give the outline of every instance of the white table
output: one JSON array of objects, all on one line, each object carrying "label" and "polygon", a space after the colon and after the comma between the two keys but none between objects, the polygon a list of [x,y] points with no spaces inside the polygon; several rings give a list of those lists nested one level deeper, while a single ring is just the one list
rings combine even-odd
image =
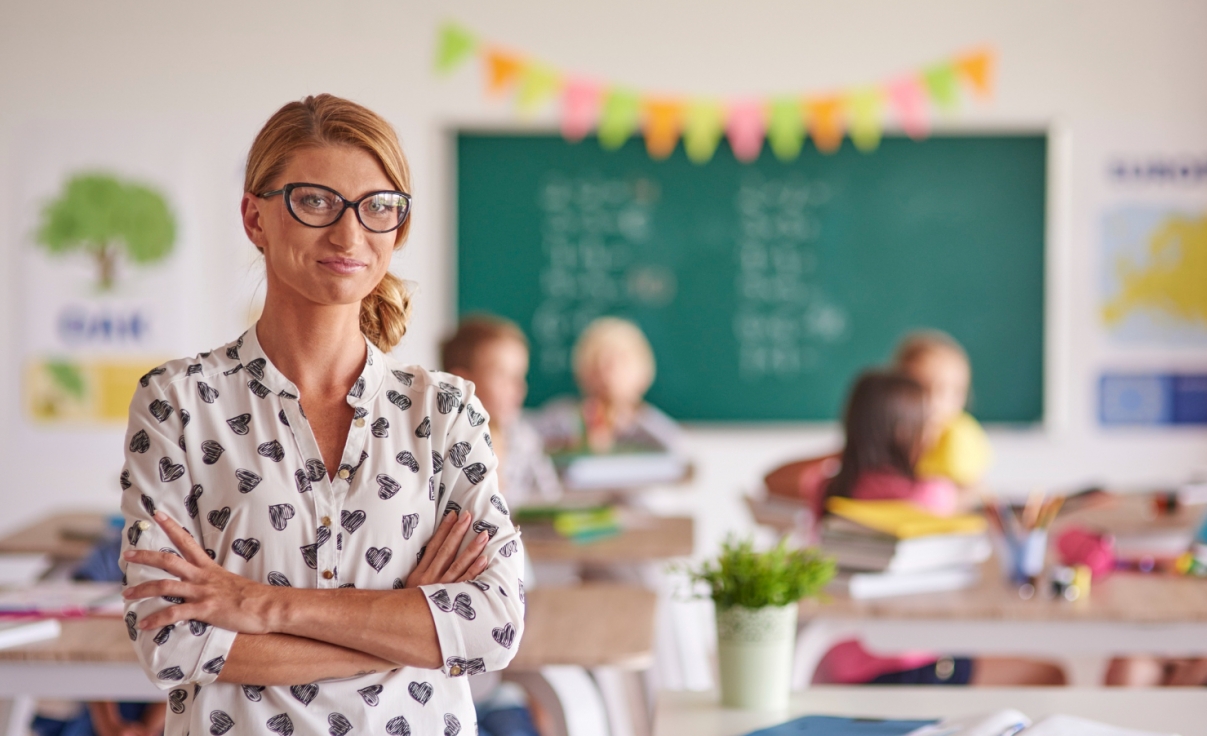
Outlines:
[{"label": "white table", "polygon": [[835,715],[839,716],[923,719],[983,714],[1006,708],[1016,708],[1036,720],[1061,712],[1127,727],[1192,736],[1207,733],[1207,691],[1200,688],[1128,689],[918,687],[895,686],[817,686],[793,695],[787,712],[767,713],[721,709],[716,693],[682,692],[662,692],[658,695],[653,736],[737,736],[805,715]]}]

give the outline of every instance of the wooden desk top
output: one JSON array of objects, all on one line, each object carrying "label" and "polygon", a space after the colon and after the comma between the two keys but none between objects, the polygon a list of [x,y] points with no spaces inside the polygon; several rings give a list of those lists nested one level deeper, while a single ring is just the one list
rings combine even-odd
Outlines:
[{"label": "wooden desk top", "polygon": [[632,514],[626,517],[623,531],[616,536],[581,544],[535,530],[523,537],[525,548],[532,560],[543,562],[547,561],[589,563],[626,563],[662,560],[690,556],[693,551],[694,524],[691,517],[660,517]]},{"label": "wooden desk top", "polygon": [[[806,600],[802,605],[802,616],[822,615],[828,618],[941,619],[1037,621],[1080,621],[1153,623],[1207,622],[1207,580],[1176,575],[1117,572],[1092,584],[1090,597],[1072,602],[1045,598],[1042,591],[1030,600],[1020,599],[1014,586],[1004,579],[996,559],[991,559],[985,564],[983,577],[978,585],[959,591],[923,594],[859,601],[836,595],[826,604]],[[1172,516],[1154,518],[1147,512],[1151,504],[1146,498],[1121,496],[1104,505],[1063,516],[1052,532],[1052,540],[1061,528],[1076,524],[1098,530],[1126,533],[1181,527],[1198,522],[1203,508],[1192,508]]]},{"label": "wooden desk top", "polygon": [[0,553],[43,553],[60,560],[76,560],[85,557],[110,528],[106,514],[92,512],[54,514],[22,529],[0,538]]},{"label": "wooden desk top", "polygon": [[[525,636],[510,669],[533,670],[545,665],[570,664],[585,666],[609,665],[635,669],[645,669],[652,663],[655,593],[637,587],[607,584],[593,584],[567,588],[538,588],[528,592]],[[138,663],[122,620],[114,618],[63,619],[61,636],[57,639],[0,650],[0,662]]]},{"label": "wooden desk top", "polygon": [[1084,689],[1061,687],[1033,688],[1016,687],[1002,688],[911,686],[815,686],[792,695],[787,712],[744,711],[720,708],[716,692],[660,692],[657,699],[653,736],[737,736],[805,715],[831,715],[851,717],[925,719],[983,715],[1007,708],[1019,709],[1035,721],[1054,714],[1068,714],[1129,728],[1189,736],[1203,732],[1204,695],[1199,688],[1138,688]]}]

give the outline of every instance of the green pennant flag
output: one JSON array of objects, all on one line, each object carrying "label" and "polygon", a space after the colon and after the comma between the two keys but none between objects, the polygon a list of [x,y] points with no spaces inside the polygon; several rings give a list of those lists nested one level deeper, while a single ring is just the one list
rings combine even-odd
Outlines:
[{"label": "green pennant flag", "polygon": [[881,139],[881,124],[883,104],[883,92],[874,86],[854,90],[847,99],[850,120],[848,127],[849,135],[857,149],[863,152],[871,152],[877,148]]},{"label": "green pennant flag", "polygon": [[601,146],[609,151],[621,148],[639,125],[641,108],[639,95],[635,91],[619,88],[611,88],[605,94],[598,127],[598,135]]},{"label": "green pennant flag", "polygon": [[775,156],[782,161],[791,161],[798,157],[803,143],[805,127],[803,106],[798,99],[787,97],[782,97],[771,100],[768,118],[767,140]]},{"label": "green pennant flag", "polygon": [[725,114],[723,106],[718,102],[711,100],[695,100],[689,104],[685,114],[685,123],[683,133],[683,139],[686,155],[694,164],[706,164],[712,157],[724,132]]},{"label": "green pennant flag", "polygon": [[561,85],[561,77],[555,69],[539,62],[535,62],[526,65],[520,73],[520,77],[516,100],[517,106],[522,113],[529,114],[534,112],[558,92]]},{"label": "green pennant flag", "polygon": [[958,104],[958,76],[954,65],[949,62],[944,62],[928,68],[923,71],[924,82],[931,99],[937,108],[945,112],[952,112]]},{"label": "green pennant flag", "polygon": [[465,60],[477,47],[477,39],[465,28],[449,21],[440,28],[435,61],[436,72],[445,73],[450,72]]}]

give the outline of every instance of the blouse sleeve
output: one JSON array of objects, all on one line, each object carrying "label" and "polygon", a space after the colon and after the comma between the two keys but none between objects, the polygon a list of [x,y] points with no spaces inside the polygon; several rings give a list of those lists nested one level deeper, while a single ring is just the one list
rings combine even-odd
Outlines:
[{"label": "blouse sleeve", "polygon": [[[157,508],[163,511],[198,539],[202,538],[197,519],[197,500],[204,489],[191,481],[183,432],[187,414],[183,407],[173,406],[157,381],[144,379],[144,384],[137,390],[131,404],[126,440],[126,462],[121,475],[122,511],[126,521],[122,548],[178,552],[152,517]],[[154,631],[138,630],[137,621],[176,602],[162,597],[126,602],[125,623],[140,662],[152,683],[164,690],[187,683],[206,684],[217,679],[237,633],[194,620],[173,623]],[[177,578],[156,568],[128,563],[122,558],[123,584],[130,586],[157,579]]]},{"label": "blouse sleeve", "polygon": [[[496,471],[498,463],[491,446],[486,412],[473,394],[472,384],[466,383],[464,405],[449,426],[442,468],[436,480],[444,489],[439,502],[445,511],[468,510],[472,515],[474,532],[486,531],[491,537],[486,549],[489,565],[474,581],[421,586],[434,619],[446,675],[452,677],[502,669],[510,662],[519,646],[524,626],[523,550],[519,534],[499,491]],[[475,538],[471,533],[466,538],[466,546]]]}]

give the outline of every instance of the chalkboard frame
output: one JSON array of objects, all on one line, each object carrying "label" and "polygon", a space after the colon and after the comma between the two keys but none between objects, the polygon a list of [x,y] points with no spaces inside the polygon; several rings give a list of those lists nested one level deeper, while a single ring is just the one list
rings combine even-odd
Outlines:
[{"label": "chalkboard frame", "polygon": [[[931,130],[931,138],[994,137],[1032,137],[1042,139],[1045,146],[1042,223],[1040,320],[1042,328],[1038,386],[1040,394],[1038,415],[1025,421],[984,419],[986,426],[1022,431],[1023,436],[1037,434],[1049,435],[1068,425],[1069,387],[1061,380],[1069,360],[1065,346],[1068,336],[1067,314],[1072,296],[1068,293],[1067,228],[1069,189],[1067,178],[1069,142],[1058,125],[1048,122],[1001,123],[980,121],[957,124],[941,121]],[[444,241],[448,244],[446,303],[449,307],[450,331],[459,317],[460,290],[459,185],[458,141],[464,135],[561,137],[559,130],[540,121],[498,123],[475,121],[448,121],[442,126],[444,191],[447,198]],[[682,419],[679,423],[703,429],[748,428],[764,430],[799,428],[831,428],[837,423],[837,418],[756,418]],[[903,131],[887,128],[884,136],[903,136]],[[976,393],[970,397],[970,410],[976,413]],[[678,146],[674,154],[682,156],[682,144]],[[639,134],[630,144],[641,144]],[[589,139],[581,145],[599,145]],[[884,358],[890,357],[886,346]]]}]

